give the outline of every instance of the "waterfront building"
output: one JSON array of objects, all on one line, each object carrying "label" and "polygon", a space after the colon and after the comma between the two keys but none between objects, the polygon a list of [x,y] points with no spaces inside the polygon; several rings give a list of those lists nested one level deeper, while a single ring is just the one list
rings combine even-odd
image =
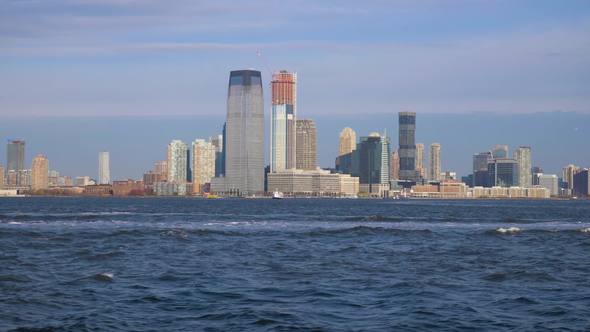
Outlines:
[{"label": "waterfront building", "polygon": [[[18,186],[25,186],[26,184],[20,182],[21,176],[17,176],[21,171],[25,170],[25,140],[9,140],[7,144],[7,163],[6,172],[14,171],[13,177],[8,179],[8,184],[15,187]],[[14,181],[10,180],[14,179]]]},{"label": "waterfront building", "polygon": [[590,195],[590,184],[589,169],[585,167],[584,169],[580,169],[574,174],[573,179],[573,195],[580,197],[586,197]]},{"label": "waterfront building", "polygon": [[168,177],[168,161],[166,160],[163,160],[155,162],[153,172],[157,174],[159,174],[159,181],[167,181]]},{"label": "waterfront building", "polygon": [[86,196],[111,196],[113,193],[112,186],[109,184],[97,184],[96,183],[85,186],[83,191],[82,194]]},{"label": "waterfront building", "polygon": [[342,173],[351,174],[353,166],[352,163],[352,157],[353,153],[356,149],[356,132],[352,129],[346,126],[341,132],[339,136],[339,149],[338,156],[336,159],[336,163],[335,167],[337,171]]},{"label": "waterfront building", "polygon": [[356,196],[359,191],[359,179],[348,174],[332,173],[326,170],[318,169],[313,170],[289,169],[268,174],[268,191],[279,191],[287,195],[314,196]]},{"label": "waterfront building", "polygon": [[492,149],[491,154],[492,152],[492,158],[497,159],[509,158],[508,157],[508,152],[509,150],[507,145],[495,145]]},{"label": "waterfront building", "polygon": [[415,141],[416,121],[416,113],[412,112],[399,112],[399,147],[398,151],[400,160],[400,167],[399,176],[401,180],[414,181],[418,178],[415,165],[416,151]]},{"label": "waterfront building", "polygon": [[559,186],[558,179],[557,175],[553,174],[549,174],[537,173],[535,175],[535,184],[541,187],[546,188],[549,190],[551,196],[558,196],[559,192]]},{"label": "waterfront building", "polygon": [[448,199],[459,199],[467,197],[468,186],[464,183],[452,180],[443,180],[437,183],[421,184],[417,184],[412,187],[410,193],[410,197],[421,198]]},{"label": "waterfront building", "polygon": [[96,185],[96,182],[89,177],[91,176],[77,176],[75,179],[75,185],[79,187],[89,186],[94,185]]},{"label": "waterfront building", "polygon": [[253,70],[240,70],[230,72],[227,105],[227,114],[225,136],[225,176],[213,179],[210,186],[221,192],[239,196],[261,194],[264,190],[264,108],[261,73]]},{"label": "waterfront building", "polygon": [[518,186],[518,163],[516,160],[507,158],[495,158],[488,163],[488,184],[493,187],[507,187]]},{"label": "waterfront building", "polygon": [[486,187],[476,186],[468,190],[467,197],[474,198],[497,198],[504,199],[513,198],[520,199],[524,198],[537,199],[545,199],[550,198],[550,193],[548,189],[543,187],[535,186],[527,188],[515,187]]},{"label": "waterfront building", "polygon": [[192,143],[193,153],[193,165],[192,169],[193,173],[192,180],[193,178],[193,193],[200,193],[204,192],[205,187],[209,185],[212,179],[215,175],[215,161],[216,149],[213,144],[202,139],[197,139]]},{"label": "waterfront building", "polygon": [[390,162],[390,180],[398,180],[399,178],[399,155],[397,151],[393,151],[391,155]]},{"label": "waterfront building", "polygon": [[110,163],[109,152],[107,151],[101,151],[103,152],[99,152],[98,173],[98,183],[101,184],[109,184],[110,182]]},{"label": "waterfront building", "polygon": [[112,187],[112,191],[114,196],[141,196],[145,195],[145,187],[144,182],[140,180],[135,180],[130,179],[126,180],[118,181],[113,181]]},{"label": "waterfront building", "polygon": [[167,178],[168,182],[183,184],[187,182],[187,144],[179,140],[173,140],[169,143],[167,153],[167,162],[168,174]]},{"label": "waterfront building", "polygon": [[270,139],[270,162],[271,172],[286,169],[295,168],[297,155],[296,148],[296,113],[297,107],[296,103],[297,95],[297,74],[292,72],[285,71],[273,72],[271,83],[271,116]]},{"label": "waterfront building", "polygon": [[433,181],[437,181],[441,180],[440,173],[441,175],[441,145],[438,143],[433,143],[430,145],[429,162],[429,169],[430,173],[429,176],[429,180]]},{"label": "waterfront building", "polygon": [[377,194],[381,196],[384,192],[389,190],[390,183],[389,174],[390,170],[389,161],[390,150],[389,149],[389,142],[388,138],[373,131],[368,137],[361,137],[353,156],[353,163],[355,166],[353,170],[353,176],[359,177],[361,191],[370,194]]},{"label": "waterfront building", "polygon": [[296,168],[306,170],[315,170],[317,167],[317,131],[316,126],[313,120],[305,119],[296,121]]},{"label": "waterfront building", "polygon": [[573,191],[574,177],[575,173],[580,169],[576,166],[571,164],[563,168],[562,173],[562,175],[563,181],[567,183],[567,188],[571,191]]},{"label": "waterfront building", "polygon": [[427,172],[424,166],[424,144],[422,143],[418,143],[414,146],[416,146],[415,167],[420,179],[426,179],[427,177],[426,172],[427,174]]},{"label": "waterfront building", "polygon": [[153,191],[155,195],[160,196],[169,196],[186,195],[186,183],[179,184],[181,183],[167,182],[156,182],[153,186]]},{"label": "waterfront building", "polygon": [[520,146],[514,153],[514,159],[518,162],[519,174],[518,186],[523,187],[528,187],[532,186],[532,176],[531,172],[532,168],[531,155],[531,147],[527,146]]},{"label": "waterfront building", "polygon": [[0,189],[3,189],[5,185],[5,170],[3,166],[1,164],[0,167]]},{"label": "waterfront building", "polygon": [[44,155],[40,154],[36,155],[32,161],[31,174],[32,172],[31,179],[31,189],[34,191],[47,189],[49,187],[48,174],[49,176],[48,159]]},{"label": "waterfront building", "polygon": [[492,152],[482,152],[473,155],[473,181],[472,186],[477,186],[488,187],[488,164],[492,159]]},{"label": "waterfront building", "polygon": [[224,135],[218,135],[211,138],[210,139],[211,144],[214,146],[215,150],[215,177],[223,176],[224,172],[224,164],[223,157],[224,159],[223,153],[224,141],[223,139]]}]

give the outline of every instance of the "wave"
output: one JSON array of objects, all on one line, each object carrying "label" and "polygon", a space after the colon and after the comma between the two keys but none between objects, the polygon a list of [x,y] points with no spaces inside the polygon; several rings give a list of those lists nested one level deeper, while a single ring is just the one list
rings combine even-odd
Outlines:
[{"label": "wave", "polygon": [[351,234],[358,235],[368,235],[391,234],[416,233],[429,234],[432,232],[427,229],[403,229],[397,228],[375,227],[360,225],[356,226],[345,228],[334,228],[326,229],[328,228],[314,230],[305,232],[302,234],[309,236],[341,235]]},{"label": "wave", "polygon": [[93,278],[98,281],[107,282],[112,282],[114,279],[114,273],[106,272],[102,272],[104,273],[99,273],[94,275]]},{"label": "wave", "polygon": [[404,218],[397,216],[393,216],[373,215],[368,215],[366,216],[354,216],[345,218],[344,220],[349,221],[399,221],[404,220]]},{"label": "wave", "polygon": [[590,233],[590,227],[585,228],[578,230],[583,233]]},{"label": "wave", "polygon": [[503,234],[513,234],[518,233],[522,231],[522,229],[518,227],[510,227],[506,228],[500,227],[495,230],[495,232]]}]

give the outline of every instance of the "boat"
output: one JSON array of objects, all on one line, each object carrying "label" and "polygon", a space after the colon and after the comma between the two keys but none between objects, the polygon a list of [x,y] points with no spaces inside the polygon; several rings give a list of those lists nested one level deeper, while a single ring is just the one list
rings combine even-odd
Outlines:
[{"label": "boat", "polygon": [[273,192],[272,199],[283,199],[284,197],[283,193],[277,190],[276,190]]}]

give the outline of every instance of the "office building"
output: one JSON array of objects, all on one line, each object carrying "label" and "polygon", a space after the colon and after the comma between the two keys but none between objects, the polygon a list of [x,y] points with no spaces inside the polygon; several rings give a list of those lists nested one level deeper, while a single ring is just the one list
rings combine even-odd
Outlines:
[{"label": "office building", "polygon": [[339,136],[339,149],[338,156],[336,159],[335,167],[337,171],[342,173],[351,174],[353,166],[352,163],[352,155],[356,148],[356,132],[352,129],[346,126],[341,132]]},{"label": "office building", "polygon": [[49,187],[48,174],[49,176],[48,159],[44,155],[39,154],[32,160],[31,175],[31,189],[34,191],[47,189]]},{"label": "office building", "polygon": [[279,191],[290,196],[356,196],[359,191],[359,181],[358,177],[353,177],[348,174],[332,173],[326,170],[317,169],[313,170],[290,169],[268,174],[268,191]]},{"label": "office building", "polygon": [[210,139],[211,144],[212,144],[215,149],[215,176],[218,177],[223,175],[224,174],[223,157],[223,145],[224,147],[223,140],[223,136],[225,135],[218,135],[211,138]]},{"label": "office building", "polygon": [[563,181],[567,183],[567,189],[572,190],[573,190],[574,178],[575,173],[580,169],[576,166],[571,164],[563,168],[562,173],[562,175]]},{"label": "office building", "polygon": [[494,186],[501,187],[509,187],[518,186],[519,177],[518,176],[518,170],[519,166],[517,161],[513,159],[505,158],[495,158],[488,163],[488,182],[489,186],[494,187]]},{"label": "office building", "polygon": [[105,151],[101,151],[103,152],[99,152],[98,179],[98,183],[101,184],[109,184],[110,182],[110,163],[109,152]]},{"label": "office building", "polygon": [[5,171],[3,166],[1,164],[0,167],[0,189],[3,189],[5,184]]},{"label": "office building", "polygon": [[439,143],[431,143],[429,151],[429,180],[434,181],[439,181],[443,178],[440,177],[441,171],[441,147]]},{"label": "office building", "polygon": [[415,141],[416,121],[416,113],[412,112],[399,112],[399,147],[398,151],[400,160],[400,169],[399,174],[400,180],[414,181],[418,178],[415,165],[416,151]]},{"label": "office building", "polygon": [[507,158],[508,158],[508,152],[509,150],[507,145],[495,145],[492,149],[492,158],[496,159]]},{"label": "office building", "polygon": [[168,161],[166,160],[163,160],[155,162],[153,172],[159,175],[159,177],[160,181],[167,181],[168,177]]},{"label": "office building", "polygon": [[538,186],[548,189],[551,196],[558,196],[559,192],[559,184],[557,175],[553,174],[549,174],[537,173],[535,175],[536,180],[535,181]]},{"label": "office building", "polygon": [[427,178],[425,166],[424,168],[424,144],[422,143],[418,143],[414,146],[416,146],[416,148],[415,167],[420,179],[425,179]]},{"label": "office building", "polygon": [[7,166],[6,170],[8,171],[12,170],[16,171],[25,170],[24,158],[25,159],[25,140],[9,140],[7,146]]},{"label": "office building", "polygon": [[395,151],[391,154],[390,163],[390,180],[398,180],[399,178],[399,155],[397,151]]},{"label": "office building", "polygon": [[580,169],[574,174],[573,179],[573,195],[579,197],[588,197],[590,194],[590,182],[589,171],[588,167],[583,169]]},{"label": "office building", "polygon": [[296,121],[296,168],[306,170],[315,170],[317,167],[317,131],[316,126],[313,120],[305,119]]},{"label": "office building", "polygon": [[389,159],[390,151],[388,138],[375,132],[366,137],[361,137],[353,156],[355,168],[352,175],[359,177],[360,186],[360,190],[369,194],[376,194],[380,195],[389,190],[389,171],[390,173]]},{"label": "office building", "polygon": [[489,187],[488,182],[488,164],[492,159],[492,152],[482,152],[473,155],[473,182],[471,186]]},{"label": "office building", "polygon": [[270,140],[270,162],[271,172],[279,170],[296,168],[296,118],[297,80],[297,74],[292,72],[282,71],[273,73],[271,84],[271,117]]},{"label": "office building", "polygon": [[210,185],[219,192],[223,192],[239,196],[263,193],[264,189],[264,108],[261,72],[252,70],[240,70],[230,72],[228,92],[225,142],[225,177],[215,178]]},{"label": "office building", "polygon": [[525,188],[532,187],[532,173],[531,148],[528,146],[520,146],[514,153],[514,159],[518,162],[519,172],[519,177],[518,186]]},{"label": "office building", "polygon": [[167,178],[168,182],[183,184],[187,182],[187,144],[179,140],[173,140],[169,143],[167,153],[167,169],[168,173]]},{"label": "office building", "polygon": [[201,193],[209,190],[205,190],[207,185],[210,184],[211,180],[215,175],[215,163],[216,147],[211,143],[201,139],[197,139],[192,143],[193,153],[193,164],[192,168],[193,176],[192,175],[193,183],[193,193]]}]

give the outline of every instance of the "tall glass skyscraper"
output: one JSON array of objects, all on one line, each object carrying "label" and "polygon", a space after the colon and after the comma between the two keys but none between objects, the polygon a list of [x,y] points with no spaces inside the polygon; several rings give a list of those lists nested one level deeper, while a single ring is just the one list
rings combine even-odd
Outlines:
[{"label": "tall glass skyscraper", "polygon": [[416,121],[416,113],[412,112],[399,112],[399,150],[398,150],[400,161],[400,167],[399,174],[400,180],[408,180],[413,181],[417,180],[417,174],[415,165],[416,151],[415,141]]},{"label": "tall glass skyscraper", "polygon": [[25,140],[10,140],[7,145],[7,166],[6,171],[12,171],[10,170],[17,171],[24,170],[25,168],[24,162],[25,156]]},{"label": "tall glass skyscraper", "polygon": [[99,154],[98,176],[99,184],[109,184],[110,182],[110,167],[109,152],[107,151],[100,151]]},{"label": "tall glass skyscraper", "polygon": [[225,191],[240,195],[249,195],[264,192],[264,105],[261,72],[253,70],[240,70],[230,72],[227,107],[226,133],[225,170]]},{"label": "tall glass skyscraper", "polygon": [[273,74],[271,85],[271,106],[270,150],[270,164],[271,172],[274,172],[286,169],[291,169],[296,167],[296,112],[297,74],[285,71],[280,71]]},{"label": "tall glass skyscraper", "polygon": [[367,137],[361,137],[356,149],[353,153],[353,164],[355,165],[353,175],[359,177],[359,181],[361,185],[366,185],[367,192],[373,192],[378,188],[384,185],[389,185],[390,161],[389,140],[377,133],[372,133]]},{"label": "tall glass skyscraper", "polygon": [[520,187],[527,188],[532,186],[532,171],[531,150],[530,146],[520,146],[514,153],[514,158],[518,162],[519,166],[519,179],[518,184]]},{"label": "tall glass skyscraper", "polygon": [[487,187],[489,186],[488,181],[488,164],[492,159],[492,152],[481,152],[473,155],[473,181],[472,186],[478,186]]}]

